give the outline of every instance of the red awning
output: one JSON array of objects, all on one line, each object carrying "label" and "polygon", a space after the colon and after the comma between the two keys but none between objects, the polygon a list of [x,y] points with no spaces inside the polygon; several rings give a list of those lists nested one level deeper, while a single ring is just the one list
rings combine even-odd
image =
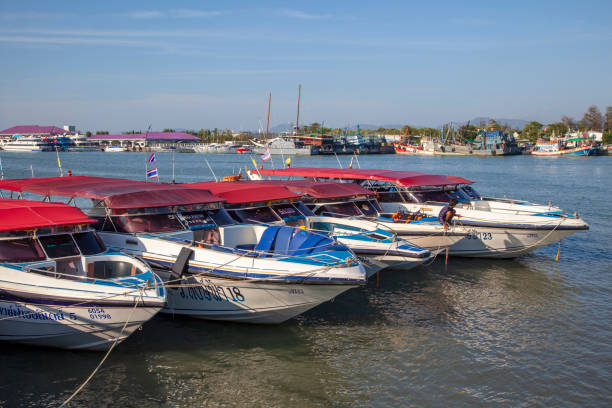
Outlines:
[{"label": "red awning", "polygon": [[251,184],[270,185],[276,185],[283,186],[295,193],[301,195],[306,195],[313,198],[325,199],[369,195],[373,195],[373,192],[355,183],[342,183],[330,181],[295,180],[265,180],[261,181],[252,181]]},{"label": "red awning", "polygon": [[240,204],[247,203],[299,198],[302,196],[279,184],[250,182],[201,182],[197,183],[184,184],[192,188],[200,188],[208,190],[213,194],[223,199],[230,204]]},{"label": "red awning", "polygon": [[86,216],[82,211],[75,207],[66,204],[12,199],[0,199],[0,231],[20,230],[47,227],[56,226],[62,226],[92,223],[96,221]]},{"label": "red awning", "polygon": [[201,204],[224,201],[222,199],[214,196],[208,190],[192,188],[179,184],[154,183],[123,179],[81,176],[61,177],[5,180],[0,182],[0,189],[23,192],[29,192],[45,196],[82,197],[103,200],[108,208],[116,209],[139,208],[149,208],[178,205]]},{"label": "red awning", "polygon": [[290,177],[319,178],[332,178],[352,180],[368,180],[389,182],[402,187],[423,186],[439,186],[465,184],[473,183],[472,181],[452,176],[439,175],[409,171],[401,171],[378,169],[349,169],[327,168],[301,167],[296,168],[276,169],[261,169],[257,171],[263,175],[270,175]]}]

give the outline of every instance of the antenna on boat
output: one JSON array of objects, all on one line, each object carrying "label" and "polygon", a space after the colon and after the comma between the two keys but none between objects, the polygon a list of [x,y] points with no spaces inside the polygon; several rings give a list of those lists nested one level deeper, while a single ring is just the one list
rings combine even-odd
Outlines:
[{"label": "antenna on boat", "polygon": [[267,118],[266,135],[266,143],[268,139],[269,129],[270,111],[271,103],[271,93],[269,93],[268,108]]},{"label": "antenna on boat", "polygon": [[34,178],[34,172],[32,164],[30,164],[31,176],[31,178]]},{"label": "antenna on boat", "polygon": [[300,108],[301,90],[301,84],[299,84],[298,89],[298,97],[297,110],[297,114],[295,130],[295,134],[297,135],[299,128],[299,120]]},{"label": "antenna on boat", "polygon": [[1,156],[0,158],[0,180],[4,180],[4,175],[2,163]]},{"label": "antenna on boat", "polygon": [[206,157],[204,158],[206,163],[212,174],[216,182],[218,182],[218,180],[215,174]]}]

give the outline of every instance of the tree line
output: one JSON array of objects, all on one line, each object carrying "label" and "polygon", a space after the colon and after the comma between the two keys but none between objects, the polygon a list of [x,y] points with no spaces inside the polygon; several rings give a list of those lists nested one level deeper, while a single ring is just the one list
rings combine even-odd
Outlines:
[{"label": "tree line", "polygon": [[[442,131],[445,135],[450,135],[458,142],[473,142],[480,130],[494,131],[498,130],[508,133],[518,132],[521,139],[534,143],[539,139],[549,139],[553,135],[560,136],[572,131],[603,131],[603,143],[612,143],[612,106],[608,106],[603,114],[596,105],[591,105],[581,119],[576,121],[574,118],[563,115],[558,122],[545,124],[535,121],[528,122],[522,130],[514,129],[507,123],[501,124],[491,119],[486,123],[482,121],[476,124],[470,123],[457,127],[450,125],[446,125],[441,129],[426,127],[419,128],[406,125],[400,128],[360,129],[361,135],[365,137],[381,135],[395,135],[419,138],[424,136],[429,137],[438,137]],[[246,142],[257,136],[249,132],[240,132],[237,136],[229,129],[202,129],[197,131],[193,130],[185,132],[197,136],[204,143],[222,143],[226,141]],[[329,128],[318,122],[314,122],[300,128],[298,133],[301,135],[318,137],[329,136],[334,137],[357,132],[353,130],[349,131],[345,128]],[[134,134],[143,132],[133,130],[122,133],[129,134]],[[108,131],[96,131],[95,134],[108,134]],[[162,132],[175,132],[170,128],[165,128]],[[273,137],[277,134],[270,133],[268,137]],[[87,131],[86,135],[90,137],[92,133]]]}]

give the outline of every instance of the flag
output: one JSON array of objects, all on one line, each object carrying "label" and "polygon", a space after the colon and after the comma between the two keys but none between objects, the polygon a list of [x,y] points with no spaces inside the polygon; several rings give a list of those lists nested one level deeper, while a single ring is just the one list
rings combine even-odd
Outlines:
[{"label": "flag", "polygon": [[264,153],[261,157],[264,162],[270,159],[271,157],[271,155],[269,149],[267,148]]},{"label": "flag", "polygon": [[154,151],[149,158],[148,161],[148,163],[155,163],[156,159],[156,156]]},{"label": "flag", "polygon": [[289,156],[285,161],[285,162],[288,166],[291,162],[291,158]]},{"label": "flag", "polygon": [[152,168],[154,169],[147,170],[146,174],[148,179],[153,179],[158,178],[158,175],[157,168]]},{"label": "flag", "polygon": [[354,157],[351,157],[351,160],[349,165],[349,169],[352,169],[353,167],[353,161]]}]

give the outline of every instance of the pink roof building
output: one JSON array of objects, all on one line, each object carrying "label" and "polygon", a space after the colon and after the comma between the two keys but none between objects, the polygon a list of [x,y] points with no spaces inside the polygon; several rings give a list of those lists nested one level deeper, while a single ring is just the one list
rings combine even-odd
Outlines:
[{"label": "pink roof building", "polygon": [[17,134],[28,136],[46,136],[66,134],[72,133],[65,130],[65,129],[54,126],[25,125],[19,125],[6,129],[0,131],[0,136],[11,136]]},{"label": "pink roof building", "polygon": [[127,134],[102,134],[90,135],[89,140],[102,141],[143,141],[145,140],[155,142],[178,142],[182,141],[187,142],[197,142],[201,140],[198,137],[187,133],[179,132],[147,132],[149,133]]}]

